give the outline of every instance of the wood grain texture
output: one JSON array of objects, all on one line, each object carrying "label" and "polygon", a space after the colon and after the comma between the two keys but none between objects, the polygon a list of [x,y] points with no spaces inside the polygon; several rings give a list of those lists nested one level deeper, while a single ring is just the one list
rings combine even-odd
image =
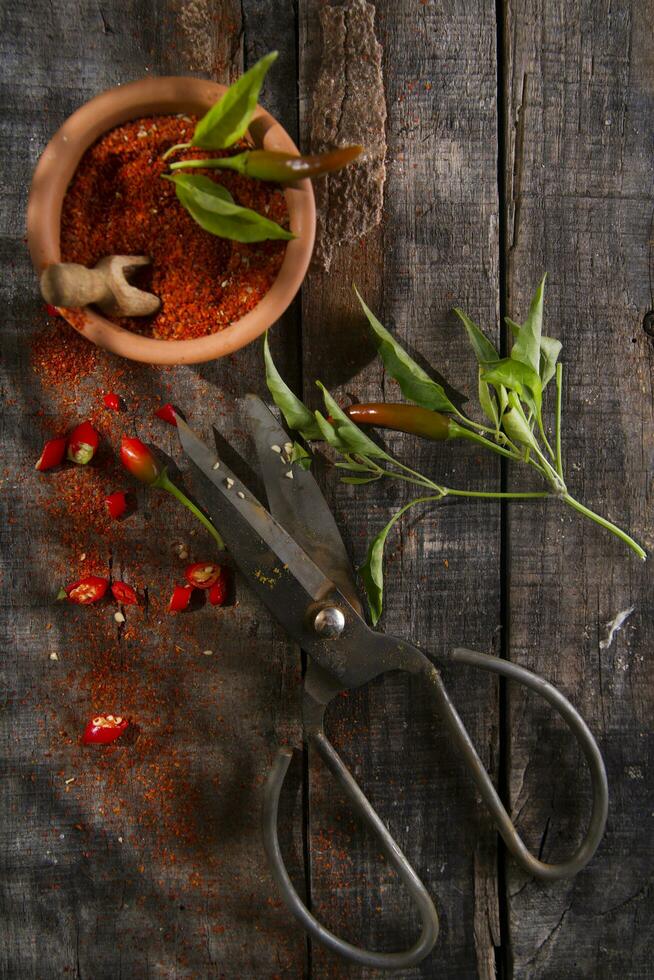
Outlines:
[{"label": "wood grain texture", "polygon": [[[120,385],[129,411],[103,423],[106,446],[115,445],[123,425],[180,461],[174,433],[151,419],[154,406],[171,399],[206,433],[213,418],[246,457],[252,452],[233,405],[249,389],[265,394],[258,344],[218,363],[174,370],[125,365],[101,353],[70,404],[63,389],[43,386],[29,343],[46,323],[23,240],[28,177],[51,134],[73,109],[105,88],[146,75],[201,73],[226,82],[271,48],[281,51],[261,99],[305,149],[316,126],[312,96],[321,68],[320,0],[99,0],[64,5],[37,0],[28,7],[5,4],[0,14],[0,150],[3,162],[2,399],[2,691],[0,975],[23,980],[62,977],[373,977],[378,973],[348,967],[307,940],[280,902],[265,864],[259,826],[262,785],[277,742],[298,743],[299,655],[237,579],[233,606],[168,620],[163,611],[172,580],[183,568],[171,552],[172,537],[202,558],[210,542],[168,499],[140,492],[129,535],[118,541],[50,510],[63,474],[36,478],[31,465],[51,430],[93,410],[103,389]],[[356,243],[336,250],[329,275],[314,267],[298,302],[271,334],[274,357],[283,375],[317,407],[316,376],[343,401],[398,396],[380,368],[349,286],[354,279],[371,307],[421,361],[474,397],[474,360],[449,309],[460,305],[497,338],[500,303],[519,319],[542,272],[547,270],[546,331],[564,340],[566,465],[570,490],[654,549],[651,472],[654,461],[653,344],[641,327],[644,314],[654,306],[652,248],[653,3],[633,0],[375,1],[375,22],[386,92],[386,180],[382,224]],[[419,684],[390,675],[330,707],[326,730],[435,898],[442,922],[438,946],[419,968],[390,976],[546,980],[651,976],[653,619],[651,573],[605,532],[553,504],[513,506],[505,513],[508,551],[501,552],[501,517],[496,504],[464,502],[409,514],[388,541],[384,629],[410,638],[436,656],[459,644],[506,653],[557,683],[585,715],[605,754],[612,793],[608,832],[594,861],[575,881],[543,886],[497,855],[496,837]],[[383,950],[406,946],[415,936],[416,915],[322,767],[297,755],[283,802],[282,841],[296,884],[307,882],[314,912],[346,937]],[[583,767],[568,736],[539,702],[508,687],[506,719],[494,683],[485,676],[445,666],[444,679],[492,774],[504,765],[513,814],[528,843],[545,858],[560,858],[579,837],[589,802]],[[321,476],[351,554],[360,563],[368,542],[411,493],[405,485],[346,488],[328,471]],[[90,560],[147,589],[147,602],[118,627],[111,606],[76,610],[51,603],[61,575],[72,578]],[[500,489],[500,469],[489,456],[389,435],[387,444],[398,457],[453,486]],[[78,734],[90,714],[133,707],[141,713],[142,737],[103,756],[79,750]],[[600,647],[608,620],[633,605],[635,610],[607,648]],[[496,9],[503,13],[498,79]],[[502,568],[507,568],[505,620],[502,624]],[[303,865],[304,834],[311,865]]]},{"label": "wood grain texture", "polygon": [[[81,522],[73,537],[42,510],[52,502],[56,477],[37,477],[32,467],[50,425],[66,425],[94,410],[111,377],[125,367],[119,387],[128,411],[99,425],[113,451],[123,425],[179,460],[174,431],[151,419],[154,406],[173,399],[205,433],[214,419],[237,447],[250,453],[234,404],[246,391],[262,389],[261,353],[257,345],[217,363],[193,368],[163,369],[123,364],[100,353],[94,371],[79,385],[76,408],[64,407],[69,391],[42,388],[30,362],[29,341],[46,323],[34,274],[22,241],[28,176],[49,137],[72,110],[105,88],[151,73],[172,74],[210,68],[221,81],[242,71],[243,17],[249,22],[248,55],[261,46],[283,48],[286,66],[275,82],[277,104],[293,108],[296,94],[292,11],[267,21],[262,37],[253,4],[193,4],[193,30],[206,32],[211,63],[188,63],[189,4],[183,24],[178,4],[104,2],[4,7],[2,120],[4,257],[12,272],[3,282],[3,384],[3,549],[5,593],[2,607],[6,709],[3,713],[3,781],[0,845],[4,863],[0,974],[7,977],[115,976],[152,977],[301,975],[304,969],[305,937],[290,929],[264,862],[259,818],[262,788],[277,738],[297,739],[299,657],[237,579],[233,606],[220,610],[203,607],[175,620],[164,611],[171,584],[184,570],[169,548],[174,540],[185,542],[191,555],[205,558],[211,542],[170,500],[139,491],[139,510],[115,539],[99,537]],[[51,602],[63,576],[73,580],[92,556],[115,576],[148,588],[148,598],[142,610],[128,609],[124,628],[113,623],[113,606],[79,609]],[[135,714],[142,734],[136,743],[117,745],[113,756],[79,748],[78,737],[87,719],[102,710]],[[280,361],[292,377],[296,369],[296,316],[293,312],[276,328],[285,345]],[[289,828],[297,825],[301,857],[301,772],[284,808]],[[291,846],[292,868],[302,876],[296,847]],[[294,129],[297,113],[290,111],[283,120]]]},{"label": "wood grain texture", "polygon": [[[652,405],[652,347],[642,328],[642,317],[652,305],[649,262],[652,209],[652,5],[647,3],[512,3],[507,4],[506,36],[507,122],[508,312],[520,320],[539,277],[547,270],[546,332],[564,341],[564,445],[570,492],[627,528],[651,551],[653,540],[651,481],[654,441]],[[510,517],[510,646],[512,658],[543,673],[563,689],[583,713],[603,748],[612,796],[607,834],[593,863],[573,881],[543,887],[507,866],[512,975],[517,978],[651,977],[652,849],[652,588],[650,563],[643,565],[613,537],[552,503]],[[560,858],[580,836],[589,803],[588,786],[575,747],[539,704],[510,692],[510,798],[521,829],[546,860]],[[636,608],[608,649],[600,648],[607,621],[631,605]]]},{"label": "wood grain texture", "polygon": [[[475,374],[471,355],[449,309],[460,304],[494,330],[498,292],[495,21],[492,3],[470,9],[463,4],[419,6],[407,3],[376,3],[376,35],[382,46],[387,108],[387,175],[382,229],[335,253],[329,276],[315,269],[303,290],[304,389],[307,400],[318,406],[313,380],[319,376],[343,402],[396,394],[381,372],[350,288],[355,280],[369,304],[411,350],[468,392]],[[443,928],[434,954],[419,968],[392,975],[464,977],[493,975],[493,937],[496,933],[494,839],[458,759],[451,754],[425,691],[405,677],[390,675],[334,705],[327,718],[327,732],[435,897]],[[495,506],[462,505],[411,513],[389,541],[386,566],[387,588],[383,629],[407,636],[438,656],[460,641],[489,650],[499,621],[499,515]],[[311,772],[311,891],[315,913],[351,940],[385,951],[408,946],[415,934],[416,916],[391,873],[380,864],[377,849],[335,794],[332,782],[317,765]],[[330,476],[326,490],[357,562],[364,559],[367,544],[411,493],[403,486],[346,487]],[[499,467],[473,453],[440,449],[408,437],[388,437],[391,449],[412,465],[458,486],[499,486]],[[446,680],[486,762],[493,765],[497,741],[497,702],[492,681],[445,668]],[[316,2],[301,4],[301,99],[303,132],[311,124],[311,87],[320,70],[321,47]],[[312,947],[313,976],[374,976],[375,971],[345,967],[321,948]]]}]

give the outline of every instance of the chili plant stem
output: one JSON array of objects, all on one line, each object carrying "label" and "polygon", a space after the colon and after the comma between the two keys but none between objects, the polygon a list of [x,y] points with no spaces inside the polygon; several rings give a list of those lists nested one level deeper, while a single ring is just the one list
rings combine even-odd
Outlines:
[{"label": "chili plant stem", "polygon": [[559,361],[556,366],[556,410],[555,427],[556,449],[556,468],[559,475],[563,480],[562,452],[561,435],[562,411],[562,376],[563,370],[562,365]]},{"label": "chili plant stem", "polygon": [[170,493],[190,511],[204,526],[209,532],[215,540],[220,549],[224,549],[225,545],[221,536],[213,524],[199,508],[172,482],[164,471],[156,485]]},{"label": "chili plant stem", "polygon": [[626,544],[644,561],[647,556],[643,548],[632,538],[625,532],[616,525],[586,507],[566,492],[561,498],[571,507],[591,520],[611,532]]},{"label": "chili plant stem", "polygon": [[187,149],[191,147],[193,143],[182,143],[180,144],[176,144],[170,147],[162,156],[162,160],[165,160],[174,153],[179,150]]},{"label": "chili plant stem", "polygon": [[528,499],[541,499],[550,498],[554,495],[547,491],[531,492],[493,492],[460,490],[444,487],[445,495],[465,497],[496,499],[513,499],[517,500]]}]

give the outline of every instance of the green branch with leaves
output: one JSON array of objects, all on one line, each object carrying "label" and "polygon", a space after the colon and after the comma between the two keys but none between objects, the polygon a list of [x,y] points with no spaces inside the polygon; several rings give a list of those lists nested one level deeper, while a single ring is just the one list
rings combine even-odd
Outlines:
[{"label": "green branch with leaves", "polygon": [[[461,309],[455,309],[476,356],[478,401],[486,422],[479,422],[462,412],[449,397],[443,387],[426,373],[378,320],[354,288],[370,326],[384,369],[397,381],[404,397],[413,404],[352,405],[345,413],[320,381],[326,414],[311,410],[289,389],[274,365],[266,336],[264,348],[267,385],[288,426],[308,441],[328,442],[337,455],[335,466],[346,472],[341,481],[360,486],[383,479],[401,480],[420,489],[421,494],[404,505],[373,540],[360,572],[367,594],[372,619],[375,624],[381,615],[383,599],[383,552],[388,535],[397,521],[414,505],[440,502],[448,496],[503,500],[556,499],[617,536],[641,559],[647,558],[644,549],[625,531],[579,502],[569,493],[564,475],[561,444],[563,368],[558,359],[563,345],[557,340],[542,334],[545,276],[532,299],[526,321],[520,325],[507,317],[507,323],[514,337],[510,356],[503,358],[477,325]],[[465,439],[537,472],[546,487],[541,491],[478,491],[454,488],[437,483],[391,456],[362,430],[356,422],[413,433],[435,440]],[[556,387],[553,447],[548,438],[543,417],[543,392],[553,379]]]},{"label": "green branch with leaves", "polygon": [[[211,234],[244,243],[250,243],[268,240],[291,240],[296,237],[292,232],[255,211],[237,204],[227,188],[206,176],[179,172],[199,168],[206,170],[230,170],[252,178],[286,185],[304,178],[317,177],[346,166],[362,152],[362,146],[339,147],[325,154],[306,156],[278,151],[250,148],[236,154],[192,159],[183,158],[169,165],[171,173],[160,176],[174,184],[178,200],[200,226]],[[273,51],[263,57],[229,87],[223,95],[197,123],[190,142],[172,145],[163,155],[163,159],[187,150],[228,151],[245,138],[257,108],[259,95],[267,73],[278,57],[278,52]]]}]

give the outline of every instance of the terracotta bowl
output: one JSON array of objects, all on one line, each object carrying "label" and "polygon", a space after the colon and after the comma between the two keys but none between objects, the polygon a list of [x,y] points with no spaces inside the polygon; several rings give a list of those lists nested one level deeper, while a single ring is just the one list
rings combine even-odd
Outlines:
[{"label": "terracotta bowl", "polygon": [[[27,221],[28,242],[33,263],[39,275],[45,266],[60,261],[60,223],[63,197],[83,154],[101,135],[120,124],[142,116],[185,112],[201,116],[226,91],[225,86],[205,80],[183,77],[146,78],[111,90],[89,101],[68,118],[46,147],[35,171],[28,200]],[[255,308],[240,319],[217,333],[197,339],[170,341],[144,337],[122,328],[89,307],[83,308],[83,322],[76,317],[74,326],[98,346],[127,358],[149,363],[166,364],[198,363],[220,357],[239,349],[259,336],[284,313],[299,289],[310,261],[315,235],[315,203],[310,180],[303,180],[285,191],[292,231],[299,237],[288,242],[279,273],[271,288]],[[259,105],[250,126],[250,134],[255,144],[264,148],[298,153],[294,143],[279,123]]]}]

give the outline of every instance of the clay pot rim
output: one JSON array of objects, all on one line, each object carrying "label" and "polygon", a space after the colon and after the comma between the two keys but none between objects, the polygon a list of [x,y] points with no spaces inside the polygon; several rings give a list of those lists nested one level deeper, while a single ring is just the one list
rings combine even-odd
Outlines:
[{"label": "clay pot rim", "polygon": [[[67,187],[85,150],[103,134],[120,124],[139,117],[187,112],[202,115],[226,90],[226,86],[198,78],[170,76],[144,79],[109,90],[90,100],[68,118],[48,143],[35,170],[29,194],[27,213],[27,236],[32,261],[38,274],[46,265],[60,261],[60,223],[62,203]],[[281,317],[300,288],[310,262],[315,236],[315,202],[310,180],[302,180],[285,190],[291,229],[298,237],[288,242],[280,271],[271,288],[254,309],[222,331],[205,337],[187,340],[160,340],[141,336],[116,325],[88,306],[77,312],[72,325],[98,346],[129,359],[155,364],[199,363],[225,356],[253,341]],[[257,106],[249,131],[255,144],[264,148],[297,153],[297,148],[285,129],[261,106]]]}]

